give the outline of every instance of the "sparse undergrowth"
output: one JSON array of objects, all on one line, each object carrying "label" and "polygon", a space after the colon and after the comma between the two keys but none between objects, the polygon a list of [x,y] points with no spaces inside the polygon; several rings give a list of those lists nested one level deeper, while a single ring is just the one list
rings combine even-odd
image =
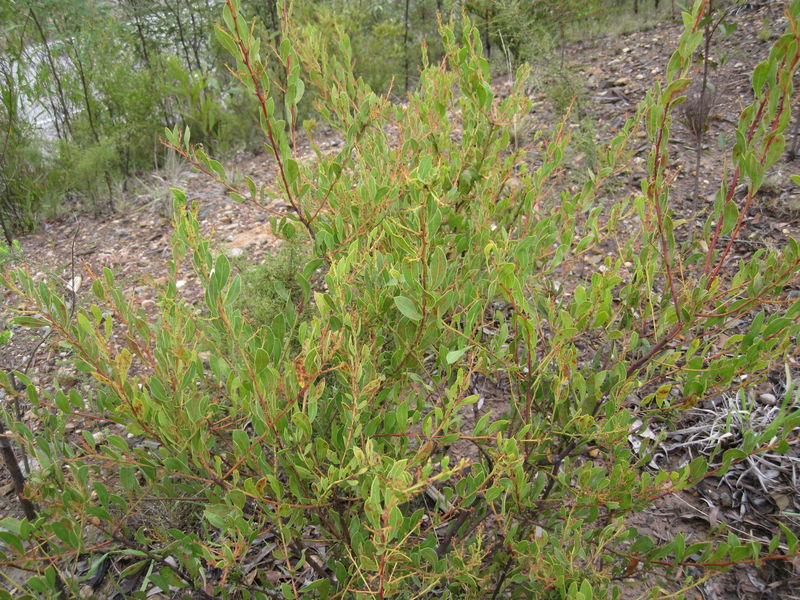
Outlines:
[{"label": "sparse undergrowth", "polygon": [[[632,452],[629,439],[657,420],[661,427],[693,406],[757,380],[796,354],[800,304],[787,296],[797,279],[800,250],[795,240],[734,267],[729,255],[767,170],[780,157],[793,98],[792,77],[800,60],[799,1],[787,6],[788,29],[753,75],[754,102],[741,113],[732,167],[704,227],[690,244],[675,240],[666,148],[673,111],[686,90],[708,3],[700,1],[684,16],[685,30],[665,77],[607,148],[598,150],[596,169],[572,192],[559,187],[569,128],[561,126],[539,146],[511,148],[508,127],[527,113],[523,69],[510,96],[495,99],[478,34],[467,22],[442,26],[445,60],[422,71],[419,88],[404,106],[395,106],[352,76],[350,42],[325,38],[312,28],[296,31],[284,20],[280,48],[263,53],[233,0],[224,10],[220,41],[236,58],[236,74],[258,100],[264,134],[275,158],[280,193],[293,212],[272,222],[276,231],[311,247],[293,293],[283,284],[268,324],[246,317],[239,301],[245,283],[200,235],[194,209],[176,189],[174,257],[155,321],[122,295],[110,271],[92,283],[98,304],[73,315],[66,300],[22,270],[7,272],[5,284],[39,306],[17,324],[51,328],[72,346],[79,369],[98,381],[100,392],[90,404],[74,390],[45,394],[19,373],[22,390],[40,420],[35,431],[6,413],[13,436],[40,466],[27,483],[28,519],[0,519],[1,561],[33,573],[21,587],[34,596],[71,595],[79,588],[75,565],[85,554],[114,556],[123,572],[187,597],[297,598],[613,598],[627,576],[643,572],[653,574],[653,595],[663,597],[670,578],[687,589],[731,565],[797,558],[797,535],[787,527],[764,545],[736,538],[656,541],[628,526],[626,519],[661,496],[678,492],[763,455],[785,454],[798,440],[797,388],[789,386],[777,411],[709,465],[703,456],[673,470],[649,471],[650,452]],[[339,151],[302,164],[295,153],[296,110],[307,85],[314,88],[319,114],[345,138]],[[604,204],[601,190],[627,167],[631,143],[642,123],[652,143],[647,177],[635,197]],[[553,283],[588,251],[613,243],[614,254],[568,291]],[[167,132],[168,144],[212,177],[225,182],[225,168],[176,130]],[[205,313],[183,302],[175,285],[180,265],[190,260],[205,286]],[[286,73],[284,121],[276,118],[266,57]],[[63,422],[76,411],[96,422],[98,435],[66,436]],[[237,198],[262,205],[270,193],[247,179]],[[256,567],[266,554],[283,568],[279,578]],[[104,431],[109,422],[124,425],[131,438]],[[536,153],[536,169],[520,169],[528,151]],[[489,384],[500,391],[488,400],[479,391]],[[124,337],[112,336],[112,320],[123,327]],[[743,200],[733,194],[740,183],[747,187]]]}]

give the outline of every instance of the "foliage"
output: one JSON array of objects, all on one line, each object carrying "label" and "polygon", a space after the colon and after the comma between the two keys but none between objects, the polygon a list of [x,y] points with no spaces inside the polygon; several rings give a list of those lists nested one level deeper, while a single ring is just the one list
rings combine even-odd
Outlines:
[{"label": "foliage", "polygon": [[[58,210],[59,200],[67,195],[85,201],[96,210],[113,202],[118,182],[165,159],[157,140],[164,126],[189,125],[195,130],[197,140],[218,151],[236,150],[250,141],[246,133],[256,128],[252,99],[231,86],[234,80],[219,62],[220,48],[209,34],[218,6],[204,0],[159,0],[110,2],[62,0],[30,0],[21,8],[8,0],[0,2],[3,26],[0,30],[1,65],[0,91],[6,111],[0,113],[0,125],[13,117],[13,127],[2,130],[13,132],[3,156],[6,213],[11,228],[26,229],[42,204]],[[9,101],[16,102],[13,113],[9,109]]]},{"label": "foliage", "polygon": [[0,56],[0,130],[3,134],[0,138],[0,219],[5,240],[10,243],[12,234],[30,229],[35,221],[39,203],[38,191],[42,179],[37,173],[40,160],[40,155],[30,129],[21,116],[22,106],[22,96],[13,61],[14,53],[13,48],[0,48],[4,50]]},{"label": "foliage", "polygon": [[[525,150],[510,148],[508,126],[528,112],[521,69],[511,95],[495,99],[478,31],[468,23],[441,27],[445,61],[425,65],[406,105],[394,105],[352,74],[353,49],[347,36],[332,42],[313,26],[297,31],[284,22],[277,48],[263,49],[233,0],[228,0],[218,41],[235,57],[234,74],[258,101],[262,130],[275,160],[280,194],[293,210],[272,220],[274,229],[286,238],[307,240],[312,257],[297,276],[302,299],[287,303],[267,326],[248,321],[237,304],[244,282],[200,234],[195,208],[175,189],[176,229],[170,275],[153,320],[122,294],[109,270],[92,283],[98,304],[72,314],[64,298],[20,269],[6,274],[6,284],[38,306],[16,324],[51,328],[73,347],[77,368],[97,380],[97,396],[90,403],[75,390],[48,393],[18,375],[39,419],[36,430],[6,414],[12,432],[41,468],[28,482],[38,519],[1,519],[4,561],[38,571],[25,584],[34,595],[54,593],[60,567],[65,586],[77,587],[66,560],[52,565],[39,556],[74,557],[100,552],[125,557],[125,576],[146,572],[146,582],[202,597],[441,598],[603,598],[639,568],[654,574],[685,568],[688,587],[704,579],[707,570],[798,556],[797,536],[788,529],[765,544],[728,539],[655,541],[626,525],[626,516],[765,450],[786,451],[800,423],[790,401],[768,428],[726,452],[713,472],[701,458],[672,471],[650,472],[647,453],[634,454],[627,440],[636,418],[644,423],[753,381],[796,351],[800,302],[789,303],[784,290],[797,282],[800,248],[794,239],[779,249],[758,251],[748,264],[731,265],[731,250],[767,169],[780,156],[793,99],[792,76],[800,61],[799,1],[790,4],[788,29],[753,75],[754,102],[740,116],[731,176],[723,182],[712,214],[692,245],[679,243],[665,167],[672,112],[686,90],[707,1],[684,14],[685,29],[662,83],[651,91],[637,114],[599,154],[597,169],[572,190],[558,186],[569,130],[563,123],[535,153],[535,167],[521,169]],[[345,140],[338,151],[301,163],[296,145],[297,108],[312,87],[318,113]],[[647,180],[634,198],[605,202],[602,186],[624,170],[641,122],[652,142]],[[168,143],[201,170],[224,182],[227,170],[178,127],[167,132]],[[277,585],[249,565],[267,537],[288,577]],[[175,283],[190,262],[205,291],[203,312],[183,301]],[[602,265],[578,281],[563,281],[588,251],[606,254]],[[166,498],[187,508],[181,519],[146,518]],[[96,423],[96,432],[65,436],[65,421],[77,414]],[[247,179],[235,197],[264,206],[268,192]],[[282,112],[273,100],[272,68],[285,74]],[[130,439],[103,429],[108,422],[123,425]],[[747,196],[738,204],[733,191],[744,182]],[[512,175],[522,183],[506,192]]]},{"label": "foliage", "polygon": [[[222,0],[120,0],[116,2],[61,0],[26,0],[24,6],[10,0],[0,0],[0,47],[13,78],[0,78],[0,94],[14,93],[22,102],[15,129],[24,133],[25,142],[10,147],[6,156],[20,156],[4,163],[25,165],[3,175],[8,183],[5,199],[8,229],[29,230],[43,208],[50,213],[64,210],[63,198],[70,198],[96,210],[113,206],[120,187],[139,171],[165,160],[157,142],[162,127],[191,126],[195,140],[218,154],[253,148],[258,129],[254,101],[230,76],[221,58],[222,48],[209,32]],[[553,0],[472,0],[463,3],[452,0],[309,0],[297,4],[296,22],[313,22],[333,36],[343,30],[351,39],[355,72],[377,91],[407,92],[417,85],[423,60],[439,61],[443,52],[437,29],[437,15],[458,16],[464,11],[474,18],[484,38],[487,57],[549,64],[553,47],[563,46],[572,29],[585,27],[618,3]],[[278,44],[283,34],[276,0],[245,3],[257,16],[253,34]],[[273,95],[277,106],[282,106],[283,73],[267,65],[274,80]],[[303,118],[310,116],[311,95],[297,108]],[[545,73],[552,82],[564,69]]]},{"label": "foliage", "polygon": [[0,265],[4,265],[15,261],[21,256],[22,252],[21,246],[17,240],[13,240],[11,245],[4,245],[0,246]]},{"label": "foliage", "polygon": [[308,3],[300,8],[302,20],[316,24],[334,36],[338,30],[346,33],[351,41],[355,73],[366,81],[376,91],[383,92],[393,89],[395,93],[403,93],[416,86],[423,60],[423,49],[434,61],[442,57],[442,49],[437,27],[437,15],[445,16],[458,10],[458,3],[450,0],[389,0],[370,2],[347,0],[332,0],[328,2]]},{"label": "foliage", "polygon": [[[310,258],[303,248],[296,242],[282,245],[274,255],[268,255],[261,264],[245,269],[242,274],[242,292],[234,307],[259,326],[269,326],[275,317],[281,315],[287,302],[299,305],[303,300],[303,288],[298,276]],[[307,317],[309,311],[305,311]]]}]

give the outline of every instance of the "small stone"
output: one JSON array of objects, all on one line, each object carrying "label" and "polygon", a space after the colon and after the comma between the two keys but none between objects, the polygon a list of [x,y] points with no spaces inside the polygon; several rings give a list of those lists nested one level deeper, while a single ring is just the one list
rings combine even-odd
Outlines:
[{"label": "small stone", "polygon": [[240,257],[244,255],[244,249],[239,247],[235,248],[233,248],[229,249],[227,253],[226,253],[229,258],[236,258]]},{"label": "small stone", "polygon": [[56,382],[64,389],[70,389],[76,385],[79,381],[79,378],[76,373],[65,368],[62,368],[57,371],[55,378]]},{"label": "small stone", "polygon": [[764,393],[759,395],[759,399],[766,404],[773,405],[777,404],[777,400],[776,396],[770,393]]},{"label": "small stone", "polygon": [[184,287],[186,285],[187,281],[182,279],[177,281],[176,281],[175,285],[176,289],[180,289]]}]

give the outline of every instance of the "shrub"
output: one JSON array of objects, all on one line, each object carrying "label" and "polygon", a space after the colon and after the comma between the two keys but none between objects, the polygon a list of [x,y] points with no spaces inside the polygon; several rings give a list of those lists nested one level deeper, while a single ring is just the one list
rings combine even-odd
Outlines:
[{"label": "shrub", "polygon": [[10,228],[29,229],[43,204],[50,210],[62,208],[65,195],[82,201],[95,210],[113,203],[118,184],[160,160],[158,137],[165,126],[192,126],[196,140],[221,153],[238,150],[252,141],[251,132],[258,127],[253,98],[230,86],[233,77],[216,61],[221,47],[213,45],[207,22],[216,11],[211,3],[198,0],[176,0],[172,2],[65,2],[61,0],[30,0],[21,11],[17,3],[0,0],[0,139],[0,191]]},{"label": "shrub", "polygon": [[274,255],[267,256],[261,264],[245,268],[242,274],[242,293],[236,304],[237,309],[259,326],[269,326],[275,317],[281,315],[287,302],[299,305],[304,300],[302,285],[297,276],[302,277],[303,268],[311,258],[298,243],[283,244]]},{"label": "shrub", "polygon": [[0,192],[0,226],[6,242],[11,245],[12,234],[30,230],[36,221],[38,209],[42,199],[42,176],[37,173],[38,168],[43,161],[42,152],[31,133],[31,128],[22,115],[22,103],[20,87],[14,75],[12,62],[3,58],[0,62]]},{"label": "shrub", "polygon": [[[122,294],[108,270],[91,287],[100,305],[78,311],[73,320],[65,301],[22,270],[9,273],[5,282],[39,307],[16,321],[31,327],[51,326],[75,351],[76,367],[93,376],[99,386],[92,406],[74,390],[46,395],[25,377],[19,377],[39,419],[35,430],[6,414],[16,440],[35,456],[40,471],[28,482],[27,494],[36,503],[36,519],[2,519],[5,559],[38,571],[26,584],[35,594],[78,586],[68,564],[54,558],[107,552],[125,565],[124,574],[145,573],[147,583],[204,597],[422,598],[606,598],[619,581],[644,568],[649,573],[692,567],[701,575],[684,575],[686,587],[704,581],[707,569],[797,556],[797,538],[789,528],[766,544],[738,540],[688,542],[680,533],[664,544],[626,525],[626,517],[766,449],[785,451],[800,421],[800,412],[786,408],[760,433],[727,450],[713,471],[702,458],[669,472],[647,470],[648,452],[633,453],[627,439],[637,418],[645,424],[684,407],[756,380],[795,351],[800,303],[789,304],[783,290],[797,279],[800,249],[793,239],[779,250],[760,251],[746,264],[730,265],[734,242],[766,170],[781,154],[799,59],[798,2],[791,3],[788,30],[753,74],[754,102],[740,117],[733,173],[723,182],[713,213],[692,247],[681,246],[674,233],[681,225],[669,206],[669,178],[664,175],[671,114],[688,81],[705,3],[697,1],[666,73],[632,119],[598,156],[598,167],[575,192],[558,188],[569,128],[557,126],[530,171],[510,195],[506,188],[524,156],[509,147],[508,124],[526,112],[529,104],[518,86],[502,101],[494,99],[488,66],[475,28],[441,28],[447,58],[423,69],[418,89],[404,107],[374,94],[352,71],[349,40],[340,38],[335,53],[313,27],[285,38],[274,54],[261,51],[233,0],[224,10],[220,41],[236,58],[236,73],[256,98],[289,214],[273,218],[274,229],[287,238],[307,239],[312,257],[298,276],[303,301],[287,303],[268,326],[248,322],[237,305],[243,278],[233,274],[226,256],[212,251],[184,194],[176,190],[176,229],[170,281],[163,290],[159,314],[152,321]],[[277,119],[263,62],[268,55],[286,72],[286,114],[301,100],[306,85],[316,89],[317,111],[344,139],[341,150],[302,164],[291,141],[294,125]],[[600,189],[623,170],[641,119],[652,142],[648,177],[634,198],[602,203]],[[207,174],[224,181],[226,170],[176,129],[167,141]],[[181,299],[174,282],[189,259],[205,289],[205,314]],[[109,422],[125,427],[75,438],[64,434],[65,421],[76,413],[95,422],[95,433]],[[604,252],[603,264],[579,280],[567,280],[569,271],[588,252]],[[167,497],[188,511],[176,520],[147,517]],[[248,179],[238,198],[262,204],[266,193]],[[254,567],[267,558],[281,568],[271,573]],[[741,181],[747,197],[737,206],[733,192]],[[312,285],[315,272],[324,271],[324,284]]]}]

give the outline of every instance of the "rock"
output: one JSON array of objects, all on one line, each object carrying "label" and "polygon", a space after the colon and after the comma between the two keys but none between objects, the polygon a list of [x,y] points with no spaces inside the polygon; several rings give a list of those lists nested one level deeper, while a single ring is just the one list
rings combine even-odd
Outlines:
[{"label": "rock", "polygon": [[176,281],[175,285],[176,289],[180,289],[186,286],[187,281],[182,279],[177,281]]},{"label": "rock", "polygon": [[264,224],[252,227],[246,231],[234,235],[230,241],[230,245],[231,249],[237,248],[246,249],[256,246],[261,246],[275,241],[276,239],[272,233],[271,228],[268,224]]},{"label": "rock", "polygon": [[226,255],[230,258],[236,258],[240,257],[244,255],[244,249],[240,247],[230,248],[226,253]]},{"label": "rock", "polygon": [[607,80],[603,81],[600,85],[601,89],[607,89],[617,87],[622,87],[631,84],[631,79],[627,77],[620,77],[613,80]]},{"label": "rock", "polygon": [[62,389],[67,390],[73,388],[80,380],[76,373],[66,368],[60,368],[56,373],[55,380]]},{"label": "rock", "polygon": [[764,393],[759,395],[759,399],[766,404],[771,405],[777,405],[777,400],[776,396],[770,393]]}]

